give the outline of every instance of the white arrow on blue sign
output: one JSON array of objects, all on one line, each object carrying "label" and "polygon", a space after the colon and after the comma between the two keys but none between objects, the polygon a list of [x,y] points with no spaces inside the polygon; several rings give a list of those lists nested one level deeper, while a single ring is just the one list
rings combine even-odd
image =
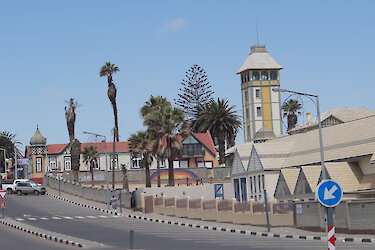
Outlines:
[{"label": "white arrow on blue sign", "polygon": [[332,180],[322,180],[324,181],[320,182],[316,189],[316,197],[323,206],[328,207],[334,207],[338,205],[341,201],[342,199],[343,193],[342,189],[338,183]]}]

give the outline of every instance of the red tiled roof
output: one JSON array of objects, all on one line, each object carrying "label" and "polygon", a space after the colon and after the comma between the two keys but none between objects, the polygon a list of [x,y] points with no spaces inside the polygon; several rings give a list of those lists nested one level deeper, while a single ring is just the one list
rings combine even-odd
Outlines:
[{"label": "red tiled roof", "polygon": [[[47,145],[47,154],[58,154],[62,152],[68,145],[68,143],[64,144],[51,144]],[[97,143],[81,143],[81,151],[83,151],[85,147],[92,145],[97,148],[98,152],[100,153],[104,153],[105,151],[105,146],[103,142],[99,142]],[[128,147],[129,142],[116,142],[116,151],[118,152],[122,152],[129,151],[129,145]],[[107,142],[107,152],[113,151],[113,142]],[[26,155],[30,154],[30,146],[26,146]]]},{"label": "red tiled roof", "polygon": [[202,143],[213,153],[216,155],[217,155],[217,152],[213,141],[211,135],[209,131],[205,132],[207,133],[193,133],[194,136]]},{"label": "red tiled roof", "polygon": [[[84,147],[86,147],[92,145],[95,147],[97,147],[98,152],[102,152],[101,153],[105,152],[105,144],[102,142],[98,143],[81,143],[81,151],[83,151]],[[115,142],[116,146],[115,148],[116,152],[124,152],[129,151],[129,142],[125,141],[126,142]],[[107,152],[109,152],[113,151],[113,142],[107,142]]]},{"label": "red tiled roof", "polygon": [[[207,133],[192,133],[193,136],[199,141],[210,151],[216,156],[217,154],[217,152],[213,141],[211,135],[209,131],[205,132]],[[179,142],[181,142],[187,137],[183,137],[180,135],[177,136]],[[161,143],[166,146],[166,142],[165,138],[163,138]]]},{"label": "red tiled roof", "polygon": [[[217,155],[217,152],[210,133],[208,130],[206,133],[192,133],[198,140],[214,154]],[[47,154],[58,154],[62,152],[68,145],[68,143],[64,143],[66,144],[51,144],[47,145]],[[97,147],[98,152],[103,153],[105,152],[105,146],[103,142],[100,142],[96,143],[81,143],[81,151],[83,151],[86,146],[88,146],[92,145],[96,147]],[[119,152],[124,152],[129,151],[129,142],[124,141],[126,142],[116,142],[116,151]],[[107,152],[109,152],[113,151],[113,142],[107,142]],[[30,146],[26,146],[26,155],[30,154]],[[185,137],[178,135],[178,139],[181,143]],[[164,137],[162,140],[162,144],[166,145],[165,139]]]},{"label": "red tiled roof", "polygon": [[57,154],[61,152],[68,144],[49,144],[51,145],[47,145],[47,153],[50,154]]}]

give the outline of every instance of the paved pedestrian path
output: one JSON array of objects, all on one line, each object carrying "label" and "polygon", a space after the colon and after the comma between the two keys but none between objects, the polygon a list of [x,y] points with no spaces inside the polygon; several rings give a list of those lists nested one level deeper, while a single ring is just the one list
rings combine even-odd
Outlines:
[{"label": "paved pedestrian path", "polygon": [[[183,218],[167,216],[156,214],[144,214],[141,212],[123,209],[123,215],[141,216],[149,218],[154,220],[166,220],[180,223],[193,224],[199,224],[211,227],[224,228],[228,228],[236,230],[240,230],[256,232],[263,233],[267,232],[267,228],[258,226],[244,225],[240,225],[228,223],[221,223],[209,221],[205,221]],[[316,236],[325,237],[327,233],[323,232],[313,232],[295,228],[291,227],[272,227],[270,233],[274,234],[293,235],[297,235]],[[61,197],[73,201],[104,209],[108,208],[106,204],[101,203],[89,200],[73,195],[61,192]],[[335,237],[346,238],[369,238],[374,239],[375,237],[374,235],[362,234],[345,234],[337,233]],[[58,196],[58,191],[48,187],[48,193]]]}]

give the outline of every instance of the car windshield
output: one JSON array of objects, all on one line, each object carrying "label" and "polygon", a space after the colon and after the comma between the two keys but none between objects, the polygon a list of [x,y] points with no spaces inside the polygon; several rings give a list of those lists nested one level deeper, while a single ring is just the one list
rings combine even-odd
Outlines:
[{"label": "car windshield", "polygon": [[38,184],[34,182],[30,182],[31,186],[36,187],[34,186],[38,186]]}]

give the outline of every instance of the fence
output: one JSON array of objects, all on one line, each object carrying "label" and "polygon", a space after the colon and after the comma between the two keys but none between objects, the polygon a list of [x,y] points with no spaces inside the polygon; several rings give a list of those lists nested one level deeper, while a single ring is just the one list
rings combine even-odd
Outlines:
[{"label": "fence", "polygon": [[[240,224],[265,225],[266,223],[265,207],[263,203],[257,203],[253,200],[246,202],[239,202],[234,199],[228,200],[221,200],[218,198],[214,200],[206,200],[202,197],[199,199],[192,199],[189,197],[185,198],[169,197],[164,196],[160,197],[152,196],[145,196],[145,198],[152,197],[154,200],[152,209],[143,209],[143,211],[153,211],[153,213],[205,220],[209,220],[221,222],[228,222]],[[293,203],[269,203],[269,214],[271,226],[289,226],[294,225],[294,208]]]},{"label": "fence", "polygon": [[[345,233],[353,233],[362,234],[366,233],[375,234],[375,198],[369,199],[343,200],[335,209],[335,216],[334,223],[336,232]],[[295,223],[298,228],[320,231],[325,231],[325,224],[324,219],[325,215],[323,207],[316,201],[308,201],[306,202],[296,202],[295,204],[296,208]]]},{"label": "fence", "polygon": [[[87,199],[99,202],[106,203],[106,196],[107,192],[106,189],[100,188],[82,186],[81,184],[68,180],[60,180],[60,184],[57,178],[48,175],[45,179],[47,183],[46,184],[50,187],[57,190],[60,188],[61,191],[67,193],[81,197]],[[131,198],[131,193],[123,193],[122,198],[122,204],[124,208],[130,208],[131,206],[130,202]],[[113,196],[119,197],[117,192],[113,190],[109,190],[109,198]]]}]

